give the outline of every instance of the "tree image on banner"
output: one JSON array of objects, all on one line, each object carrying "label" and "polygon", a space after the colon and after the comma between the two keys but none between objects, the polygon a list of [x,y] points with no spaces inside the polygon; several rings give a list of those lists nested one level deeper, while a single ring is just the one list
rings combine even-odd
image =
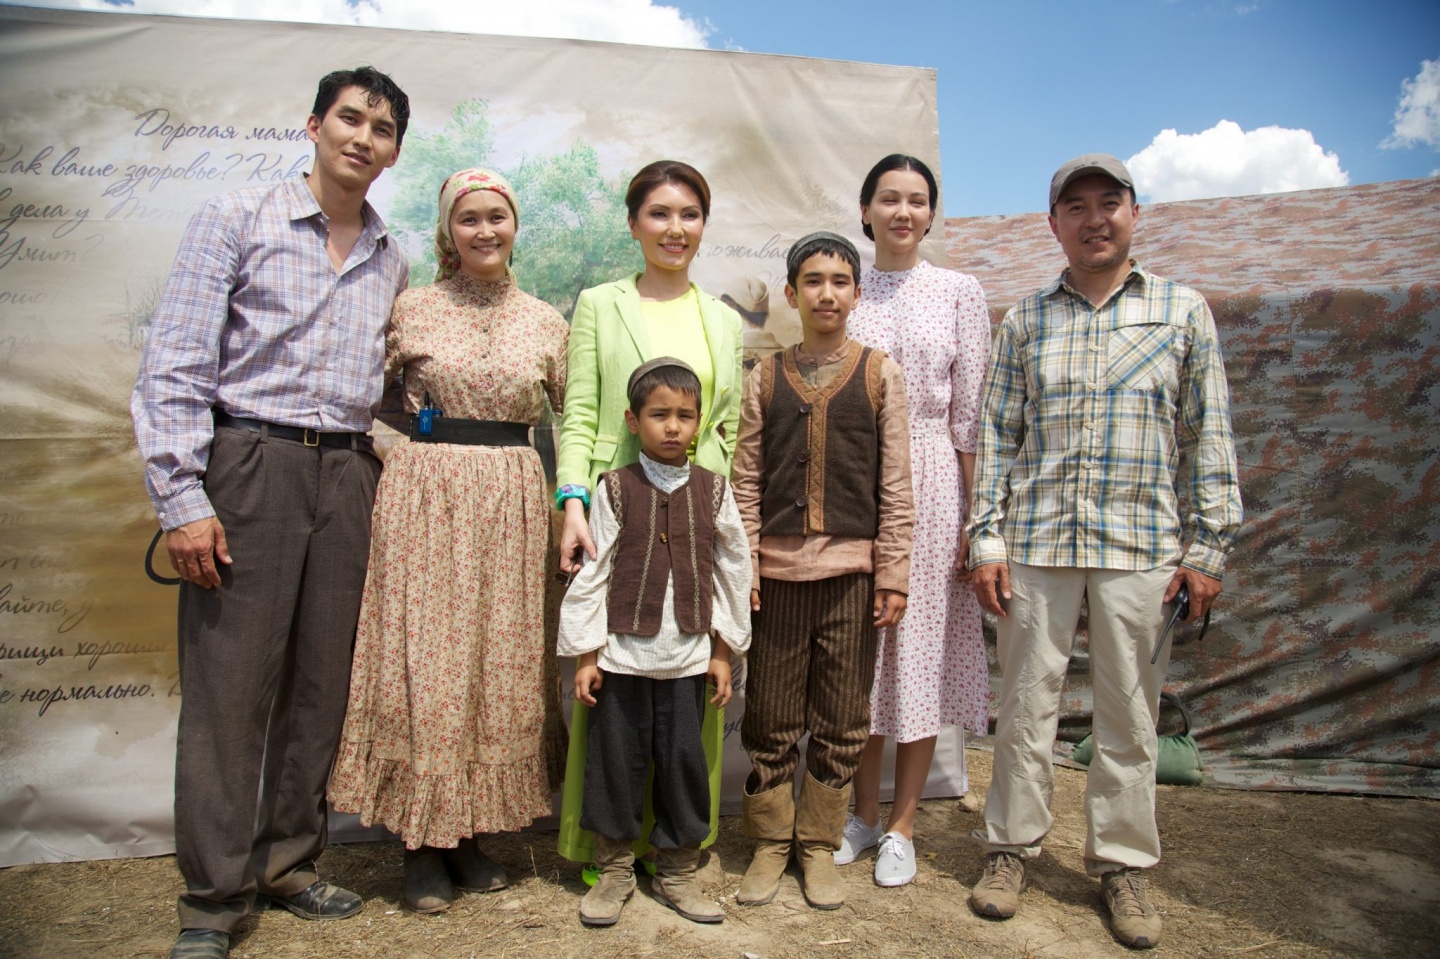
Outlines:
[{"label": "tree image on banner", "polygon": [[[595,149],[578,142],[566,153],[524,159],[515,169],[500,170],[517,190],[522,213],[513,264],[520,286],[570,317],[581,290],[640,269],[641,259],[627,232],[623,177],[608,181],[601,174]],[[436,266],[432,240],[440,185],[451,174],[462,169],[487,166],[495,144],[485,102],[476,98],[457,105],[445,127],[437,131],[410,130],[404,146],[404,162],[396,168],[397,187],[387,219],[410,249],[423,251],[411,260],[411,285],[431,282]]]}]

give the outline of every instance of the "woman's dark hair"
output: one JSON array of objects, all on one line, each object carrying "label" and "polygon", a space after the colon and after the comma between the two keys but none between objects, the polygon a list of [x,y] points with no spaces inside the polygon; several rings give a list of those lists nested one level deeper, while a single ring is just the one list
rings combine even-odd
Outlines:
[{"label": "woman's dark hair", "polygon": [[396,148],[402,144],[410,116],[409,98],[390,77],[369,66],[363,66],[352,70],[333,71],[320,80],[311,114],[323,121],[326,115],[344,89],[354,86],[366,91],[366,103],[373,108],[382,100],[388,103],[396,128]]},{"label": "woman's dark hair", "polygon": [[703,220],[708,220],[711,198],[710,190],[704,177],[693,167],[680,161],[663,160],[650,163],[639,171],[632,179],[626,192],[625,201],[630,220],[638,219],[639,211],[649,194],[658,187],[668,183],[686,187],[695,194],[699,201]]},{"label": "woman's dark hair", "polygon": [[[878,181],[885,173],[897,170],[905,170],[919,173],[927,183],[932,219],[926,233],[933,224],[933,214],[938,202],[938,187],[936,179],[927,165],[916,157],[897,153],[885,157],[876,164],[867,175],[862,185],[860,193],[860,203],[862,207],[871,203],[878,186]],[[874,240],[873,230],[868,223],[864,223],[862,217],[862,229],[867,238]]]}]

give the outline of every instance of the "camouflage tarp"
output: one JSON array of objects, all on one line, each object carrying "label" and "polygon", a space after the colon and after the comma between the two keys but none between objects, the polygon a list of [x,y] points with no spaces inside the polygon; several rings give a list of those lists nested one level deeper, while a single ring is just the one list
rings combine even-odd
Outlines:
[{"label": "camouflage tarp", "polygon": [[[1168,686],[1190,705],[1209,783],[1243,788],[1316,790],[1437,797],[1440,792],[1440,417],[1440,178],[1278,195],[1144,206],[1133,254],[1150,270],[1195,286],[1207,295],[1216,317],[1227,363],[1246,519],[1207,638],[1175,648]],[[1054,277],[1065,263],[1042,215],[947,220],[948,265],[980,278],[997,322],[1009,305]],[[1067,683],[1061,738],[1073,742],[1089,731],[1089,688],[1083,631]]]}]

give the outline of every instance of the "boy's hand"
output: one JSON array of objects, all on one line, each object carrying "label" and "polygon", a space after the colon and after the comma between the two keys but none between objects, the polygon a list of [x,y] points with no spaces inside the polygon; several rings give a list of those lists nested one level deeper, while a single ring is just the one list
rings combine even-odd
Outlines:
[{"label": "boy's hand", "polygon": [[883,628],[898,625],[904,615],[907,603],[907,597],[903,594],[892,590],[876,589],[874,596],[873,610],[874,614],[874,627]]},{"label": "boy's hand", "polygon": [[596,706],[594,692],[600,690],[603,684],[603,674],[598,665],[598,652],[589,652],[578,658],[574,682],[575,694],[578,700],[588,706]]},{"label": "boy's hand", "polygon": [[750,595],[750,603],[752,611],[759,611],[761,607],[760,592],[759,588],[752,588]]},{"label": "boy's hand", "polygon": [[710,703],[718,708],[724,708],[732,698],[731,670],[729,659],[729,652],[727,648],[723,654],[717,650],[710,659],[706,675],[707,681],[716,687],[716,694],[710,699]]}]

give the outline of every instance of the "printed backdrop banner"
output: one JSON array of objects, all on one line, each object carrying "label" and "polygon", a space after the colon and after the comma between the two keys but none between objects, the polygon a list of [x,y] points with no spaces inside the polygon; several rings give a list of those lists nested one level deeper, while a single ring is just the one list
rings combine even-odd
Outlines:
[{"label": "printed backdrop banner", "polygon": [[[415,284],[432,279],[429,245],[439,184],[453,170],[481,165],[497,168],[514,182],[524,209],[515,265],[521,284],[568,314],[580,289],[620,276],[640,265],[624,219],[623,192],[630,175],[650,160],[666,157],[693,162],[711,182],[715,202],[694,272],[701,285],[741,310],[751,352],[798,340],[798,321],[782,297],[784,251],[797,235],[823,227],[862,240],[856,200],[861,178],[876,158],[900,150],[939,162],[935,71],[722,52],[354,28],[0,8],[0,765],[0,864],[170,852],[173,748],[177,708],[174,591],[148,581],[141,560],[155,527],[131,430],[128,401],[149,322],[184,224],[201,201],[219,192],[276,181],[308,170],[313,152],[304,130],[318,78],[332,69],[371,64],[392,75],[411,97],[413,117],[398,163],[374,187],[370,197],[413,259]],[[954,749],[945,749],[930,791],[956,795]]]}]

